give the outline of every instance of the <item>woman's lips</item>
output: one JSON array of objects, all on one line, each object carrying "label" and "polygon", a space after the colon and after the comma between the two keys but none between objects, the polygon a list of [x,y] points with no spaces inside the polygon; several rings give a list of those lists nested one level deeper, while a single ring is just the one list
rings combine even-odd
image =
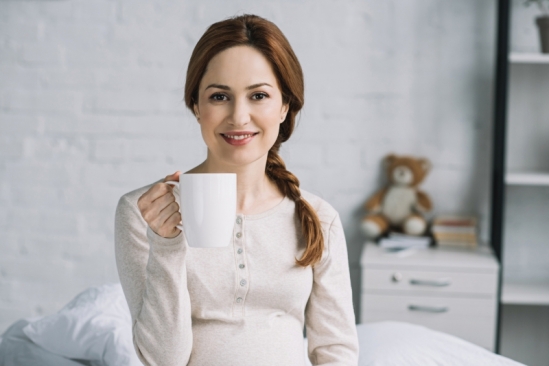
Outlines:
[{"label": "woman's lips", "polygon": [[246,144],[250,142],[258,133],[251,133],[253,134],[248,134],[243,136],[241,135],[229,135],[221,134],[221,135],[226,142],[234,146],[241,146]]}]

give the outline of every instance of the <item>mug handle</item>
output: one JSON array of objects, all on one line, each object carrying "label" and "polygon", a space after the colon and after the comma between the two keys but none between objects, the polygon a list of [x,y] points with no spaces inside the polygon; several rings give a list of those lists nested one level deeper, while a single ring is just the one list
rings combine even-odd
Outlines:
[{"label": "mug handle", "polygon": [[[176,188],[179,188],[179,182],[175,181],[167,181],[164,183],[171,185],[172,185]],[[182,222],[180,222],[180,225],[176,225],[176,227],[182,231],[184,230],[182,224]],[[181,214],[181,209],[180,212]]]}]

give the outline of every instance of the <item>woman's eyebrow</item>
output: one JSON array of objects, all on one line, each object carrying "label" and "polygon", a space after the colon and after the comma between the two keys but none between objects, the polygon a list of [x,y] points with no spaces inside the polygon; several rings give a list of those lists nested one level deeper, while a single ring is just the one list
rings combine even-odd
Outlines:
[{"label": "woman's eyebrow", "polygon": [[[205,90],[212,87],[214,88],[218,88],[224,90],[231,90],[229,86],[220,84],[209,84],[205,89]],[[263,83],[259,83],[251,85],[247,87],[246,86],[246,90],[250,90],[261,86],[268,86],[272,88],[273,87],[269,84],[264,82]]]},{"label": "woman's eyebrow", "polygon": [[226,86],[227,85],[215,84],[211,84],[209,85],[204,89],[207,90],[209,88],[217,88],[225,90],[230,90],[230,87]]},{"label": "woman's eyebrow", "polygon": [[272,88],[273,87],[269,84],[265,82],[261,83],[259,83],[251,85],[247,87],[246,86],[246,90],[250,90],[261,86],[268,86]]}]

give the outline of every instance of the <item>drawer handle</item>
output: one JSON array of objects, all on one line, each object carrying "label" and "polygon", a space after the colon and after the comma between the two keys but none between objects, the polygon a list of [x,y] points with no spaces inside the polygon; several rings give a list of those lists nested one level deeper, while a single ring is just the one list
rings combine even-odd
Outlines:
[{"label": "drawer handle", "polygon": [[410,279],[410,284],[415,285],[433,286],[436,287],[443,287],[451,285],[451,280],[448,278],[440,278],[442,279],[434,280],[428,280]]},{"label": "drawer handle", "polygon": [[409,304],[408,309],[412,311],[418,311],[434,313],[442,313],[446,312],[450,309],[449,308],[445,306],[439,307],[426,306],[416,305],[410,305]]}]

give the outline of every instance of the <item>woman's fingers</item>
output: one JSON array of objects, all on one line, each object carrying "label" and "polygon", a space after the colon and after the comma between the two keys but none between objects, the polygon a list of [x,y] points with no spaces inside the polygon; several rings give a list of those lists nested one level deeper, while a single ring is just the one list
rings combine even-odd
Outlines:
[{"label": "woman's fingers", "polygon": [[179,205],[175,202],[171,202],[160,211],[158,215],[156,220],[156,224],[159,228],[163,228],[168,220],[173,214],[179,210]]},{"label": "woman's fingers", "polygon": [[171,186],[165,183],[160,182],[155,184],[146,192],[138,199],[138,206],[142,211],[147,208],[158,198],[163,196],[168,193],[172,192]]},{"label": "woman's fingers", "polygon": [[174,174],[166,176],[163,182],[156,183],[146,192],[139,198],[137,204],[142,216],[149,226],[159,235],[168,238],[178,236],[180,231],[176,226],[181,222],[181,216],[179,212],[179,206],[173,193],[173,186],[163,183],[166,181],[178,181],[181,172],[177,170]]},{"label": "woman's fingers", "polygon": [[181,175],[181,171],[176,171],[176,172],[172,174],[167,176],[164,178],[164,182],[169,181],[179,181],[179,176]]},{"label": "woman's fingers", "polygon": [[168,206],[164,207],[149,224],[154,231],[159,235],[165,237],[173,237],[179,235],[179,229],[175,228],[178,223],[179,225],[179,221],[175,222],[178,215],[180,221],[179,206],[176,202],[171,202]]},{"label": "woman's fingers", "polygon": [[[159,219],[164,218],[160,223],[161,224],[170,216],[165,216],[167,214],[162,212],[174,203],[176,203],[175,197],[172,192],[169,192],[153,201],[150,208],[150,209],[154,218]],[[162,217],[163,214],[165,217]]]},{"label": "woman's fingers", "polygon": [[180,223],[181,217],[178,211],[176,211],[172,213],[172,214],[164,223],[158,230],[158,234],[166,238],[171,238],[179,235],[180,231],[177,227]]},{"label": "woman's fingers", "polygon": [[176,227],[181,224],[182,217],[178,209],[167,219],[165,225],[169,228],[173,228],[176,236],[178,235],[180,230]]}]

